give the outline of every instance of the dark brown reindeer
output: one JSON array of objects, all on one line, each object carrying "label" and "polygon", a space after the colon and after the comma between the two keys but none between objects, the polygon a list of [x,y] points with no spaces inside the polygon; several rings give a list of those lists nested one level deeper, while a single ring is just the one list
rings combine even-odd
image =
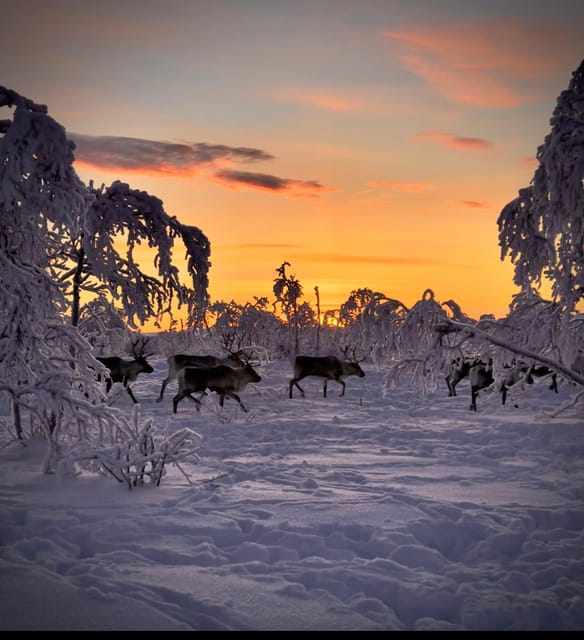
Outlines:
[{"label": "dark brown reindeer", "polygon": [[236,353],[231,353],[224,357],[218,357],[211,355],[199,355],[179,354],[167,357],[168,367],[168,374],[162,383],[160,393],[157,402],[161,402],[167,385],[177,378],[178,372],[185,367],[213,367],[223,365],[229,366],[233,368],[245,366],[246,362],[243,360],[240,352]]},{"label": "dark brown reindeer", "polygon": [[[230,397],[238,402],[243,411],[248,412],[236,391],[241,391],[250,383],[256,383],[261,381],[261,377],[249,363],[242,367],[234,368],[227,365],[222,365],[210,367],[198,367],[186,366],[179,370],[177,375],[178,385],[178,392],[173,399],[173,413],[177,413],[177,405],[183,398],[187,397],[196,403],[197,411],[200,410],[201,403],[200,399],[207,389],[217,393],[220,398],[220,406],[223,407],[225,396]],[[199,398],[194,397],[192,393],[202,393]]]},{"label": "dark brown reindeer", "polygon": [[135,355],[135,359],[124,359],[118,356],[104,357],[96,357],[109,371],[109,375],[106,379],[106,393],[110,391],[113,383],[121,383],[134,403],[138,403],[130,387],[130,383],[134,382],[140,373],[152,373],[153,369],[146,359],[146,358],[153,354],[144,354],[145,348],[149,338],[136,340],[132,344],[132,350]]},{"label": "dark brown reindeer", "polygon": [[[323,395],[326,399],[328,380],[334,380],[343,387],[338,397],[344,396],[346,386],[343,379],[353,375],[364,378],[365,374],[359,364],[359,361],[355,357],[355,347],[351,350],[353,355],[351,359],[342,360],[334,356],[296,356],[294,363],[294,376],[289,383],[289,398],[293,398],[293,387],[296,386],[299,390],[302,397],[306,397],[298,382],[306,377],[317,377],[324,378]],[[341,349],[347,359],[348,346]]]}]

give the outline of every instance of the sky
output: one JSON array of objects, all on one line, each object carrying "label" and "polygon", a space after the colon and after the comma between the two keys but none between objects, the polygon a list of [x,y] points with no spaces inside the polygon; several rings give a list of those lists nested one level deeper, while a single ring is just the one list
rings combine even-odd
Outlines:
[{"label": "sky", "polygon": [[75,166],[81,178],[98,186],[120,180],[162,199],[166,211],[186,224],[198,226],[211,241],[210,293],[212,301],[250,302],[263,295],[273,300],[272,284],[283,261],[304,287],[304,300],[315,306],[314,286],[318,286],[322,311],[340,306],[356,288],[370,288],[411,306],[431,287],[439,301],[454,299],[472,318],[488,312],[503,317],[516,290],[511,262],[500,260],[497,219],[501,210],[533,176],[536,152],[550,130],[549,121],[559,95],[567,86],[583,55],[584,3],[576,1],[536,2],[529,0],[305,0],[109,1],[23,0],[17,3],[0,0],[0,80],[3,85],[44,105],[77,144]]},{"label": "sky", "polygon": [[[339,386],[331,382],[326,400],[322,396],[322,381],[304,379],[305,398],[288,399],[286,389],[291,373],[287,361],[263,362],[258,369],[263,379],[241,392],[248,414],[228,397],[221,411],[214,393],[204,398],[200,413],[185,399],[172,414],[176,382],[169,384],[163,403],[155,402],[167,371],[164,357],[157,357],[152,375],[140,375],[132,386],[139,404],[138,425],[152,421],[157,442],[185,427],[197,432],[192,441],[198,454],[168,467],[159,488],[149,484],[129,489],[109,476],[84,472],[77,476],[39,473],[47,444],[30,439],[25,445],[6,441],[6,430],[0,430],[0,630],[581,630],[584,626],[584,437],[582,408],[564,406],[578,389],[560,377],[557,395],[543,378],[523,391],[514,388],[504,407],[498,393],[480,391],[477,412],[469,412],[470,391],[467,378],[459,383],[456,397],[448,397],[446,384],[423,396],[405,384],[386,386],[386,369],[364,364],[365,378],[347,378],[345,397],[338,397]],[[110,390],[110,405],[130,421],[134,405],[118,383]],[[9,404],[0,405],[0,421],[8,420]]]}]

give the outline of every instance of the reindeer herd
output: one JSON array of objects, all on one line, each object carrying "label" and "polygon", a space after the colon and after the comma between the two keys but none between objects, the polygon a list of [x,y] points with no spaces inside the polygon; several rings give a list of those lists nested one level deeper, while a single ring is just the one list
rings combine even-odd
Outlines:
[{"label": "reindeer herd", "polygon": [[501,392],[502,405],[505,405],[509,388],[522,383],[533,384],[534,379],[547,376],[550,378],[550,390],[558,392],[556,373],[546,366],[533,364],[529,365],[524,362],[513,360],[510,364],[503,367],[503,372],[495,379],[493,368],[493,360],[491,359],[486,363],[479,358],[465,358],[459,357],[452,360],[445,378],[449,396],[456,396],[456,385],[465,378],[469,378],[471,390],[471,403],[469,408],[473,411],[477,411],[476,401],[480,391],[494,386],[496,391]]},{"label": "reindeer herd", "polygon": [[[260,382],[262,378],[253,367],[248,358],[241,352],[231,352],[223,358],[209,355],[198,355],[178,354],[167,357],[168,373],[162,384],[157,402],[162,402],[166,386],[176,378],[178,385],[178,392],[173,398],[173,413],[177,413],[177,404],[186,397],[196,404],[196,411],[200,410],[202,397],[209,391],[218,393],[220,405],[223,408],[225,398],[229,397],[237,401],[243,411],[248,412],[237,392],[243,391],[248,384]],[[344,378],[354,375],[360,377],[366,376],[356,359],[353,350],[353,359],[342,360],[334,356],[296,356],[294,363],[294,374],[289,383],[289,397],[292,398],[292,390],[295,385],[304,397],[304,391],[297,382],[309,376],[324,378],[323,395],[326,399],[328,380],[333,380],[342,386],[340,397],[346,392]],[[106,381],[106,394],[110,390],[114,382],[121,382],[134,403],[138,403],[130,387],[140,373],[152,373],[153,369],[146,359],[151,354],[138,356],[131,360],[126,360],[119,357],[96,357],[109,372]],[[347,348],[343,352],[347,358]],[[194,393],[201,394],[195,398]]]},{"label": "reindeer herd", "polygon": [[[227,396],[237,402],[243,411],[247,411],[238,394],[250,383],[259,383],[262,379],[246,355],[241,351],[222,356],[177,354],[167,357],[168,373],[162,384],[157,402],[162,402],[166,386],[176,379],[178,384],[178,392],[173,398],[173,413],[177,413],[177,404],[185,398],[195,402],[197,412],[201,406],[201,401],[208,391],[217,393],[221,408]],[[467,358],[459,357],[450,361],[445,379],[449,396],[456,396],[456,387],[463,379],[468,378],[471,390],[470,410],[477,411],[477,398],[481,390],[492,388],[501,393],[502,404],[505,404],[510,387],[520,384],[532,384],[535,378],[549,377],[551,390],[558,392],[556,373],[546,366],[513,361],[495,378],[492,358],[486,363],[479,358]],[[344,360],[333,356],[296,356],[293,366],[293,375],[288,384],[288,397],[292,399],[295,386],[305,398],[304,391],[298,382],[308,377],[323,378],[323,398],[327,397],[327,384],[330,379],[341,385],[340,397],[344,396],[346,387],[345,379],[351,376],[364,377],[364,372],[355,356],[355,348],[349,358],[348,348],[343,348]],[[121,383],[134,403],[138,403],[130,386],[140,373],[152,373],[153,369],[146,359],[153,354],[144,355],[143,350],[141,354],[130,360],[114,357],[96,357],[110,373],[106,377],[106,394],[111,388],[113,383]]]}]

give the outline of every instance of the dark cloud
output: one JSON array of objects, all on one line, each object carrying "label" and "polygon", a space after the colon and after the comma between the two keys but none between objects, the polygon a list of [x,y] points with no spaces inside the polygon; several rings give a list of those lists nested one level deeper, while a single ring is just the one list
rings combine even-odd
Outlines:
[{"label": "dark cloud", "polygon": [[275,191],[320,191],[325,190],[330,191],[331,189],[322,185],[316,181],[305,181],[281,178],[270,174],[248,172],[228,169],[223,169],[215,173],[216,177],[223,181],[236,184]]},{"label": "dark cloud", "polygon": [[[313,195],[320,192],[337,190],[322,185],[318,182],[287,179],[264,173],[255,173],[220,167],[229,163],[266,161],[273,160],[274,156],[260,149],[247,147],[233,147],[219,144],[199,143],[176,143],[155,141],[129,137],[107,136],[92,136],[74,133],[68,136],[76,144],[75,157],[77,162],[97,169],[160,174],[183,177],[191,177],[201,168],[216,170],[212,175],[212,179],[218,180],[223,186],[256,188],[296,196]],[[210,175],[208,171],[203,174],[203,179],[209,179]]]},{"label": "dark cloud", "polygon": [[271,160],[275,157],[259,149],[244,147],[233,147],[217,144],[199,143],[173,143],[126,137],[108,136],[91,136],[80,134],[69,134],[76,145],[75,157],[79,161],[96,167],[168,173],[180,173],[191,172],[201,165],[208,165],[221,160],[241,161],[246,162]]}]

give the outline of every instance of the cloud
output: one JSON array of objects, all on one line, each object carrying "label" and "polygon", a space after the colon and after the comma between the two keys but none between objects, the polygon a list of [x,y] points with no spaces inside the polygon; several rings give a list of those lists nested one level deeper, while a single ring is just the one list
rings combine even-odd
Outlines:
[{"label": "cloud", "polygon": [[200,142],[186,144],[156,141],[126,137],[104,136],[92,136],[80,134],[70,134],[70,138],[76,143],[76,165],[101,170],[118,171],[157,175],[169,175],[173,177],[192,177],[204,169],[200,176],[203,180],[212,180],[228,188],[246,187],[295,196],[312,196],[327,192],[334,192],[338,189],[325,186],[314,180],[307,181],[284,178],[265,173],[257,173],[225,168],[226,164],[237,162],[246,163],[273,160],[274,156],[260,149],[245,147],[233,147],[225,145]]},{"label": "cloud", "polygon": [[241,243],[243,244],[225,245],[215,246],[215,249],[228,250],[257,250],[290,249],[300,249],[304,248],[304,245],[281,243]]},{"label": "cloud", "polygon": [[536,157],[532,156],[527,156],[520,158],[520,162],[523,168],[525,168],[529,170],[534,170],[536,169],[538,165],[538,161]]},{"label": "cloud", "polygon": [[404,66],[448,100],[488,108],[511,108],[542,99],[541,81],[550,76],[554,70],[566,64],[580,48],[577,33],[551,24],[505,21],[494,21],[486,23],[459,23],[446,26],[426,27],[408,30],[392,30],[382,32],[386,40]]},{"label": "cloud", "polygon": [[489,205],[486,203],[477,201],[467,200],[454,200],[453,203],[467,207],[476,209],[477,208],[487,208]]},{"label": "cloud", "polygon": [[391,181],[377,180],[371,180],[366,184],[371,187],[386,189],[392,191],[415,193],[419,193],[427,191],[433,188],[431,184],[425,183],[408,183]]},{"label": "cloud", "polygon": [[390,265],[413,266],[422,266],[443,264],[445,261],[429,258],[423,258],[403,256],[392,257],[368,256],[341,254],[327,254],[315,253],[313,254],[302,254],[302,258],[305,258],[317,262],[348,264],[371,264]]},{"label": "cloud", "polygon": [[232,161],[253,162],[271,160],[275,157],[259,149],[244,147],[237,147],[201,142],[186,144],[156,141],[127,137],[105,136],[92,136],[74,133],[69,136],[76,144],[75,157],[80,164],[100,169],[119,170],[130,172],[165,174],[177,176],[193,176],[201,166],[213,166],[223,161]]},{"label": "cloud", "polygon": [[368,264],[414,266],[422,266],[444,264],[444,261],[430,258],[423,258],[404,256],[394,256],[390,257],[353,255],[341,253],[318,253],[304,252],[307,248],[306,245],[302,245],[289,243],[241,243],[243,244],[223,245],[214,248],[218,250],[301,250],[297,257],[302,261],[306,260],[318,263],[352,264]]},{"label": "cloud", "polygon": [[345,112],[358,110],[363,108],[365,104],[363,100],[333,93],[315,92],[291,89],[281,91],[271,96],[276,100],[306,105],[326,110],[340,112]]},{"label": "cloud", "polygon": [[292,195],[313,195],[320,192],[334,192],[336,189],[322,185],[316,181],[303,181],[299,180],[282,178],[270,174],[249,172],[228,169],[224,169],[219,171],[215,172],[215,177],[221,181],[228,183],[234,187],[240,186],[270,191],[281,192],[286,192]]},{"label": "cloud", "polygon": [[449,133],[434,131],[424,131],[413,135],[412,139],[418,141],[431,141],[448,148],[473,151],[484,151],[489,149],[493,146],[491,142],[482,138],[457,136]]}]

